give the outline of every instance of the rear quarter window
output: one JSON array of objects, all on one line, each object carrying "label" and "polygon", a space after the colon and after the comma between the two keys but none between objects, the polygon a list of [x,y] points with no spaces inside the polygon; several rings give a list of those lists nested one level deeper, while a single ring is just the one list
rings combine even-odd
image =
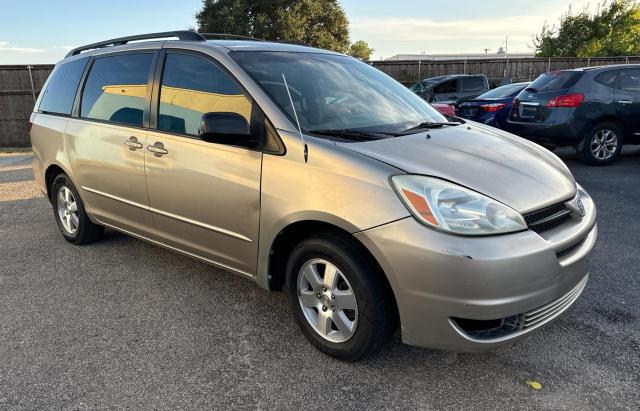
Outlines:
[{"label": "rear quarter window", "polygon": [[559,71],[555,72],[549,72],[541,75],[527,88],[534,89],[538,92],[558,91],[559,90],[567,89],[575,85],[584,73],[580,71]]},{"label": "rear quarter window", "polygon": [[38,110],[47,113],[66,115],[70,115],[71,113],[77,89],[89,58],[83,58],[62,64],[52,74],[41,100]]},{"label": "rear quarter window", "polygon": [[618,71],[605,71],[605,72],[598,74],[594,79],[596,82],[609,87],[614,87],[616,82],[617,78]]}]

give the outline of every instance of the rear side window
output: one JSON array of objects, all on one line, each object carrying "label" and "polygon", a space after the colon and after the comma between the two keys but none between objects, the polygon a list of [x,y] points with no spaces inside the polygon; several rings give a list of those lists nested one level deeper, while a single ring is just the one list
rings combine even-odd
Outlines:
[{"label": "rear side window", "polygon": [[89,58],[84,58],[65,63],[60,66],[54,71],[41,100],[39,110],[43,112],[57,114],[70,115],[79,83]]},{"label": "rear side window", "polygon": [[595,78],[595,81],[603,85],[610,87],[614,87],[614,86],[616,82],[618,71],[607,71],[597,75]]},{"label": "rear side window", "polygon": [[198,130],[203,113],[212,112],[229,112],[239,114],[250,123],[252,104],[231,77],[222,68],[206,59],[188,54],[174,53],[169,53],[166,58],[161,83],[159,108],[158,129],[163,131],[194,136],[198,136]]},{"label": "rear side window", "polygon": [[464,77],[460,79],[461,83],[462,91],[481,91],[485,86],[484,79],[481,77]]},{"label": "rear side window", "polygon": [[540,75],[527,89],[534,89],[538,92],[556,91],[572,87],[579,80],[583,73],[579,71],[559,71],[555,72],[550,72]]},{"label": "rear side window", "polygon": [[640,70],[636,69],[631,70],[624,70],[621,72],[620,83],[620,89],[632,92],[640,92]]},{"label": "rear side window", "polygon": [[141,53],[139,54],[128,54],[97,58],[92,66],[83,90],[81,104],[81,117],[91,119],[104,120],[127,125],[142,126],[145,101],[148,79],[153,59],[153,53]]}]

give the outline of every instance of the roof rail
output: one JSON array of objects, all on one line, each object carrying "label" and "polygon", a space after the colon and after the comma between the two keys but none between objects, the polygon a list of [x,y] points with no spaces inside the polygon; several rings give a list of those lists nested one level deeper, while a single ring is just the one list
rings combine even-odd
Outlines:
[{"label": "roof rail", "polygon": [[205,38],[205,39],[210,40],[241,40],[262,41],[266,41],[264,40],[251,37],[239,35],[222,33],[197,33]]},{"label": "roof rail", "polygon": [[199,33],[189,30],[184,30],[180,31],[174,31],[153,33],[130,36],[107,40],[79,47],[68,52],[65,58],[76,55],[84,51],[112,46],[123,45],[132,41],[152,39],[171,37],[176,37],[180,40],[193,41],[205,41],[207,38]]},{"label": "roof rail", "polygon": [[298,40],[278,40],[277,43],[289,44],[294,45],[309,47],[313,47],[308,44],[302,41]]}]

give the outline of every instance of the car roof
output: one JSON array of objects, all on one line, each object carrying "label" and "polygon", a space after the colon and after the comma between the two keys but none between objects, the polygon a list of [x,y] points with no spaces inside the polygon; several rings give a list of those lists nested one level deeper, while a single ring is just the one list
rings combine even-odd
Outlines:
[{"label": "car roof", "polygon": [[615,64],[611,65],[607,65],[593,66],[577,68],[560,70],[555,71],[569,71],[580,72],[593,71],[610,69],[631,68],[639,68],[640,64]]},{"label": "car roof", "polygon": [[432,77],[426,78],[421,81],[423,82],[427,82],[444,81],[457,78],[468,77],[487,77],[483,74],[449,74],[451,75],[447,75]]},{"label": "car roof", "polygon": [[290,52],[311,53],[315,53],[341,55],[340,53],[313,47],[294,42],[277,42],[254,40],[207,40],[205,44],[225,48],[231,51],[269,51]]}]

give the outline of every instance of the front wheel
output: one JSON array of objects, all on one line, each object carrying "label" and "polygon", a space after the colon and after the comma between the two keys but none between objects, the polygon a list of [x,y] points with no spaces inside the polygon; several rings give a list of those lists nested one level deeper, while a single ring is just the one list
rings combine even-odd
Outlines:
[{"label": "front wheel", "polygon": [[290,306],[300,328],[313,345],[326,354],[345,361],[354,361],[364,358],[377,350],[389,340],[396,328],[397,320],[397,310],[392,293],[381,272],[352,240],[338,234],[328,233],[306,239],[296,247],[289,258],[287,269],[287,290]]},{"label": "front wheel", "polygon": [[623,134],[621,128],[612,123],[601,123],[591,129],[585,138],[581,152],[582,159],[589,164],[601,166],[610,164],[616,159],[620,152],[622,147],[622,140]]}]

